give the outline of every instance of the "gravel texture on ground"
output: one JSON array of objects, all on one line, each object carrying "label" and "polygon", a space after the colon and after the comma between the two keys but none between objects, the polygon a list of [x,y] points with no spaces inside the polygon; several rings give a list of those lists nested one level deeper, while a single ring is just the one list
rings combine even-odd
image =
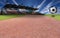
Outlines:
[{"label": "gravel texture on ground", "polygon": [[26,15],[28,16],[19,17],[6,20],[0,21],[0,38],[60,38],[60,22],[53,19],[54,18],[45,17],[47,16],[34,15]]}]

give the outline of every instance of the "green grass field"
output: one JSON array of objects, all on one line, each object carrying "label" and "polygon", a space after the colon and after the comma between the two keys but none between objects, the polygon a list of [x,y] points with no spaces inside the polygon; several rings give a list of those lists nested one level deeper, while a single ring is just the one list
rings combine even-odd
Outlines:
[{"label": "green grass field", "polygon": [[60,14],[55,14],[55,17],[52,17],[52,15],[53,14],[48,14],[45,16],[47,16],[51,17],[57,20],[60,20]]},{"label": "green grass field", "polygon": [[0,20],[4,20],[14,18],[21,16],[24,16],[22,15],[0,15]]},{"label": "green grass field", "polygon": [[[0,20],[4,20],[14,18],[22,16],[25,16],[23,15],[0,15]],[[51,14],[47,14],[46,16],[54,18],[54,19],[59,20],[60,20],[60,14],[55,14],[55,17],[51,17],[53,16]]]}]

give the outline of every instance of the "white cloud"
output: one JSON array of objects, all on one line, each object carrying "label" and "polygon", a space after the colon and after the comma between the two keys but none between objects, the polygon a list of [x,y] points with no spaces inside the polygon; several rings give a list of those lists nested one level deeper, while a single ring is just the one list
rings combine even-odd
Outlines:
[{"label": "white cloud", "polygon": [[44,8],[41,12],[42,13],[49,13],[49,7],[51,7],[51,5],[53,2],[54,1],[51,2],[45,7]]},{"label": "white cloud", "polygon": [[17,5],[19,5],[15,0],[11,0]]},{"label": "white cloud", "polygon": [[[41,8],[41,7],[45,2],[47,0],[42,0],[44,1],[35,8]],[[39,10],[39,9],[35,11],[33,12],[38,12]]]},{"label": "white cloud", "polygon": [[43,2],[37,6],[37,8],[41,8],[41,7],[45,2],[47,0],[43,0]]}]

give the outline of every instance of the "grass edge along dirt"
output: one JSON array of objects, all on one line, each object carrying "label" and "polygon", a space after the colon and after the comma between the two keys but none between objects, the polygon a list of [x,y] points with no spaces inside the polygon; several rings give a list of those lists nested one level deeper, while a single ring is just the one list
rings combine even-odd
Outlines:
[{"label": "grass edge along dirt", "polygon": [[0,15],[0,20],[5,20],[18,17],[25,16],[23,15]]},{"label": "grass edge along dirt", "polygon": [[59,21],[60,21],[60,14],[55,14],[54,13],[55,17],[52,17],[52,14],[46,14],[46,16],[51,17]]}]

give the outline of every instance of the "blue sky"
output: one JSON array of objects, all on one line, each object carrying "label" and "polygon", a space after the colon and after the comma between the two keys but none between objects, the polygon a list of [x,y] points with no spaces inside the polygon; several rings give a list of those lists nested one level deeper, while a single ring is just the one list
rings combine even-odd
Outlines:
[{"label": "blue sky", "polygon": [[[21,5],[32,7],[36,8],[40,8],[37,10],[36,11],[43,13],[48,13],[49,11],[49,7],[54,6],[58,8],[58,10],[60,10],[60,0],[8,0],[8,3],[12,4]],[[0,8],[1,8],[5,5],[5,1],[7,0],[0,0]],[[57,12],[59,13],[60,11]]]}]

